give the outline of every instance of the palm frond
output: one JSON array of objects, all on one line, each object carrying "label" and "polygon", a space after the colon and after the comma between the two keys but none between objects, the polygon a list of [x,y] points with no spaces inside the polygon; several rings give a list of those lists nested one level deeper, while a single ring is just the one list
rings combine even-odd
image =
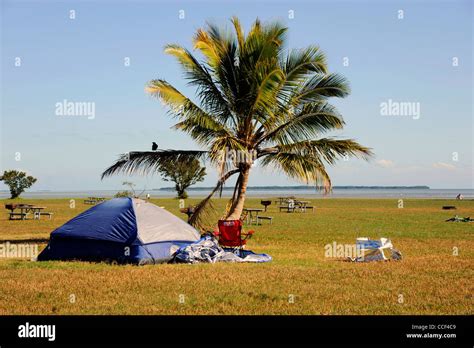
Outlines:
[{"label": "palm frond", "polygon": [[332,73],[330,74],[322,75],[318,74],[313,76],[306,82],[304,84],[300,91],[293,98],[299,102],[297,103],[306,103],[332,97],[338,97],[343,98],[350,94],[350,87],[346,78],[339,74]]},{"label": "palm frond", "polygon": [[290,51],[287,55],[280,58],[280,66],[285,76],[284,81],[279,92],[278,98],[283,108],[280,106],[278,111],[287,110],[288,106],[296,106],[300,101],[292,102],[292,98],[297,90],[313,75],[328,75],[326,58],[324,54],[319,48],[318,46],[310,46],[303,49],[295,49]]},{"label": "palm frond", "polygon": [[212,39],[206,31],[202,29],[198,29],[193,39],[194,48],[199,50],[206,58],[208,63],[211,67],[215,69],[217,67],[220,60],[219,48],[216,46],[216,42]]},{"label": "palm frond", "polygon": [[152,80],[149,84],[147,90],[151,95],[161,99],[164,103],[170,107],[170,112],[176,117],[183,120],[174,126],[176,129],[180,129],[188,133],[197,141],[202,144],[207,145],[212,141],[213,137],[222,136],[232,137],[233,133],[218,117],[213,117],[182,94],[179,91],[164,80]]},{"label": "palm frond", "polygon": [[323,187],[327,193],[331,188],[331,181],[324,165],[317,157],[309,157],[305,155],[297,153],[277,152],[279,153],[270,154],[262,158],[260,162],[262,166],[271,166],[283,172],[289,177],[307,184],[313,184],[319,187]]},{"label": "palm frond", "polygon": [[265,115],[265,118],[272,118],[274,106],[277,101],[275,98],[280,88],[282,82],[284,78],[282,71],[278,67],[269,72],[257,87],[255,98],[253,104],[248,113],[248,117],[251,117],[256,114]]},{"label": "palm frond", "polygon": [[192,138],[197,141],[200,145],[207,146],[211,145],[216,139],[225,138],[233,139],[237,141],[239,140],[234,137],[234,134],[231,129],[220,123],[216,118],[204,113],[190,111],[186,116],[188,116],[182,121],[174,125],[173,128],[183,131],[191,135]]},{"label": "palm frond", "polygon": [[[325,101],[310,103],[303,105],[300,111],[295,114],[289,113],[280,118],[284,120],[281,124],[276,123],[278,120],[264,133],[257,140],[257,145],[265,142],[281,144],[288,144],[292,142],[296,142],[308,139],[312,139],[330,130],[339,129],[343,128],[344,124],[344,120],[336,108]],[[270,127],[267,122],[265,126]]]},{"label": "palm frond", "polygon": [[229,110],[236,111],[237,107],[236,102],[239,100],[240,94],[239,86],[240,88],[239,68],[236,64],[238,57],[237,43],[233,40],[228,40],[222,43],[222,50],[220,53],[220,59],[218,67],[215,69],[215,73],[225,97],[229,102]]},{"label": "palm frond", "polygon": [[267,148],[260,150],[259,157],[263,166],[267,166],[271,165],[280,169],[290,177],[308,183],[313,183],[317,186],[323,187],[327,193],[331,188],[331,181],[324,165],[323,161],[331,165],[339,158],[347,155],[359,157],[366,159],[373,154],[370,149],[363,146],[351,139],[345,139],[323,138],[318,140],[308,140],[290,144],[280,145],[271,148]]},{"label": "palm frond", "polygon": [[186,104],[191,101],[175,88],[166,81],[161,79],[156,79],[151,81],[146,85],[145,91],[151,95],[161,100],[164,104],[168,105],[172,109],[174,113],[178,113],[180,108],[181,108]]},{"label": "palm frond", "polygon": [[197,94],[205,111],[219,117],[219,118],[225,122],[231,113],[228,107],[228,103],[218,85],[214,80],[210,72],[206,66],[199,63],[197,59],[186,49],[178,45],[172,44],[174,45],[166,45],[165,52],[176,57],[185,71],[189,84],[197,87]]},{"label": "palm frond", "polygon": [[241,26],[240,21],[237,16],[233,16],[231,20],[232,23],[234,27],[235,33],[237,39],[239,50],[243,50],[244,49],[245,41],[245,35]]},{"label": "palm frond", "polygon": [[209,227],[205,222],[206,218],[209,214],[209,210],[213,210],[212,202],[211,200],[214,195],[217,191],[221,191],[225,183],[230,177],[239,172],[239,170],[233,170],[226,173],[220,177],[216,185],[209,195],[205,198],[194,208],[194,212],[189,221],[190,224],[196,228],[202,231]]},{"label": "palm frond", "polygon": [[366,159],[373,155],[371,149],[361,145],[352,139],[321,138],[317,140],[308,140],[290,144],[281,145],[277,146],[280,152],[287,153],[295,153],[312,158],[320,158],[331,165],[334,164],[337,159],[346,156],[354,156],[359,158]]},{"label": "palm frond", "polygon": [[194,158],[199,159],[204,158],[208,155],[207,151],[185,150],[157,150],[159,151],[139,152],[131,152],[120,155],[119,159],[102,173],[101,178],[103,179],[112,175],[119,174],[125,174],[129,175],[134,174],[138,174],[145,175],[151,173],[157,172],[160,166],[171,159],[176,160]]},{"label": "palm frond", "polygon": [[[226,100],[230,111],[235,111],[235,103],[238,98],[239,77],[238,70],[236,63],[238,59],[238,44],[234,33],[230,33],[224,29],[220,28],[212,23],[207,23],[206,29],[199,29],[194,39],[194,47],[200,50],[203,55],[207,58],[207,64],[214,78],[218,83],[221,93]],[[234,117],[233,113],[227,115],[227,117]],[[236,124],[235,117],[231,119]]]},{"label": "palm frond", "polygon": [[309,46],[303,49],[291,50],[282,64],[282,68],[285,72],[286,78],[286,83],[293,86],[309,75],[314,73],[321,74],[327,74],[327,64],[325,55],[318,46]]}]

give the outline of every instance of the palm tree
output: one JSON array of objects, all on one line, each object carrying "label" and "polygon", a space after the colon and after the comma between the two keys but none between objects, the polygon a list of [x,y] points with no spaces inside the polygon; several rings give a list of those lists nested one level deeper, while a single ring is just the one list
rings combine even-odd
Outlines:
[{"label": "palm tree", "polygon": [[247,186],[251,169],[257,159],[260,165],[276,168],[292,178],[324,188],[327,193],[331,188],[331,181],[325,165],[333,165],[339,157],[354,156],[366,159],[371,155],[371,150],[350,139],[341,139],[323,136],[326,132],[344,127],[344,121],[334,106],[327,101],[331,97],[346,97],[350,91],[348,82],[342,75],[328,72],[326,58],[317,45],[302,49],[286,50],[284,45],[287,28],[276,22],[264,25],[257,19],[253,24],[249,33],[245,36],[238,18],[231,19],[234,31],[230,32],[209,23],[206,29],[198,29],[193,39],[194,48],[202,54],[201,61],[184,47],[174,44],[166,45],[165,52],[175,57],[183,69],[188,83],[196,88],[196,102],[187,97],[165,80],[156,79],[149,82],[146,91],[169,107],[170,112],[178,121],[174,128],[188,133],[206,151],[189,151],[167,150],[148,152],[134,152],[124,155],[103,173],[103,177],[117,173],[151,172],[157,169],[161,162],[171,157],[206,157],[219,168],[220,178],[215,188],[199,206],[192,222],[198,224],[199,214],[209,202],[212,197],[231,176],[237,176],[234,192],[226,213],[227,219],[239,219],[244,207]]}]

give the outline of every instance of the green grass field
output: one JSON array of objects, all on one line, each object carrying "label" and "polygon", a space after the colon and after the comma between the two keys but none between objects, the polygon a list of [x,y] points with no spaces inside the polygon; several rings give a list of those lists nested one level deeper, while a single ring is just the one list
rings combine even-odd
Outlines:
[{"label": "green grass field", "polygon": [[[310,199],[316,208],[314,213],[278,213],[273,202],[266,214],[274,217],[273,225],[251,226],[256,231],[248,246],[252,251],[271,254],[273,262],[265,264],[222,264],[124,266],[101,263],[69,262],[35,262],[17,259],[0,259],[0,314],[354,314],[473,314],[474,272],[474,223],[447,223],[443,221],[455,214],[474,217],[474,201],[421,200],[405,199],[404,208],[399,209],[397,199]],[[21,200],[25,202],[45,206],[54,213],[52,220],[8,221],[6,210],[0,217],[0,241],[37,241],[44,247],[51,231],[90,206],[82,205],[82,199],[77,199],[75,208],[71,210],[68,199]],[[390,237],[394,246],[402,252],[404,259],[399,261],[358,264],[325,258],[325,245],[331,243],[354,243],[356,237]],[[178,201],[174,199],[154,199],[153,202],[184,218],[178,211]],[[260,207],[258,199],[247,199],[246,207]],[[457,211],[442,211],[441,205],[457,205]],[[215,206],[222,211],[227,200],[215,200]],[[197,200],[189,200],[185,204],[192,204]]]}]

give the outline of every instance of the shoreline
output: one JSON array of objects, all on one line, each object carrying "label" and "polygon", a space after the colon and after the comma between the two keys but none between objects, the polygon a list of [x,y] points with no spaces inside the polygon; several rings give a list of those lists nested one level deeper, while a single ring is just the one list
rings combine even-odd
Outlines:
[{"label": "shoreline", "polygon": [[[465,197],[461,200],[458,200],[454,197],[410,197],[404,196],[382,197],[356,196],[347,196],[329,197],[305,195],[296,195],[297,198],[320,200],[392,200],[396,199],[417,200],[428,200],[451,201],[474,201],[474,196]],[[13,200],[7,197],[0,197],[0,201],[31,200],[68,200],[72,199],[77,200],[83,200],[88,197],[82,196],[65,196],[39,197],[23,196]],[[258,199],[263,198],[275,200],[279,197],[273,195],[265,196],[261,195],[259,196],[247,196],[247,199]],[[151,196],[150,200],[171,199],[179,200],[174,196],[168,195],[166,196]],[[206,196],[190,196],[184,200],[198,200],[206,198]],[[231,196],[224,195],[221,197],[213,197],[215,200],[232,198]],[[104,198],[109,199],[115,198],[112,196],[103,196]],[[143,196],[138,198],[146,200],[146,197]]]},{"label": "shoreline", "polygon": [[[300,198],[328,200],[334,199],[437,199],[454,200],[459,193],[466,200],[474,199],[474,189],[395,189],[391,188],[379,189],[370,188],[366,189],[342,189],[334,188],[330,194],[326,195],[323,192],[312,189],[276,189],[272,190],[266,189],[252,189],[246,192],[247,198],[268,199],[275,199],[279,197],[288,197],[293,196]],[[112,198],[119,190],[79,190],[77,191],[26,191],[20,196],[24,199],[85,199],[89,197],[101,197]],[[160,199],[175,198],[175,192],[168,190],[148,190],[144,191],[136,190],[136,194],[144,198],[148,194],[154,199]],[[207,196],[208,191],[200,190],[188,190],[188,199],[202,199]],[[220,197],[225,199],[231,197],[233,191],[229,190],[225,190]],[[0,194],[0,199],[8,200],[10,196],[9,192],[2,191]],[[214,198],[219,198],[219,194],[215,193]]]}]

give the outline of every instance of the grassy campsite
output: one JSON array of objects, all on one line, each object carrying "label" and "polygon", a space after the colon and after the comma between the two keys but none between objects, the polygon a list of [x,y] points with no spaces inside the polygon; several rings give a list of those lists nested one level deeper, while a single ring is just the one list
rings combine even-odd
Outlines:
[{"label": "grassy campsite", "polygon": [[[45,262],[33,262],[23,259],[0,258],[0,314],[248,314],[472,314],[474,274],[474,225],[470,223],[449,223],[444,221],[452,216],[452,212],[440,209],[444,205],[452,205],[454,201],[433,199],[405,199],[403,208],[399,208],[396,199],[313,199],[316,210],[307,214],[279,212],[273,204],[267,209],[274,217],[273,224],[263,223],[257,226],[244,226],[244,229],[254,229],[255,233],[248,243],[249,249],[270,254],[273,258],[272,262],[261,264],[241,263],[187,264],[170,264],[137,266],[103,263],[49,261]],[[47,207],[53,214],[52,219],[9,221],[6,214],[0,214],[0,241],[40,243],[40,249],[46,246],[51,231],[89,207],[77,198],[75,207],[71,208],[69,199],[37,199],[33,202]],[[325,257],[324,246],[335,241],[339,243],[354,243],[355,238],[361,236],[374,238],[389,237],[404,256],[402,262],[351,263]],[[167,198],[150,200],[183,219],[185,215],[180,213],[177,199]],[[474,216],[474,200],[455,201],[456,213],[462,216]],[[228,199],[212,199],[217,211],[223,211]],[[245,206],[256,206],[261,202],[255,198],[247,198]],[[196,204],[200,199],[188,199],[185,203]],[[34,203],[27,199],[20,199],[22,203]]]},{"label": "grassy campsite", "polygon": [[[67,314],[176,315],[457,315],[473,313],[474,273],[474,196],[472,192],[472,165],[468,162],[470,146],[462,132],[466,122],[453,122],[462,128],[447,135],[444,122],[430,140],[425,121],[432,125],[431,112],[412,125],[403,122],[420,119],[419,102],[392,102],[392,77],[406,75],[406,69],[389,73],[387,91],[379,81],[387,63],[371,79],[366,70],[354,74],[358,59],[368,54],[353,54],[355,65],[346,64],[346,50],[335,50],[331,36],[317,43],[318,35],[298,31],[298,25],[277,18],[261,20],[257,14],[254,18],[231,16],[225,24],[206,20],[184,28],[180,36],[171,31],[141,29],[139,42],[153,47],[164,38],[162,54],[147,48],[142,54],[155,60],[147,66],[138,53],[128,75],[101,67],[100,74],[84,71],[84,80],[107,83],[95,91],[88,84],[85,89],[97,95],[97,122],[94,101],[63,101],[55,104],[56,133],[42,132],[52,154],[40,161],[26,149],[42,149],[44,142],[22,147],[15,142],[8,148],[9,168],[0,177],[12,198],[3,200],[9,213],[0,214],[0,246],[39,244],[38,262],[24,257],[0,256],[0,315],[63,315]],[[265,185],[265,196],[279,194],[272,189],[280,183],[304,184],[310,197],[269,197],[267,202],[249,192],[253,185]],[[345,246],[370,245],[372,260],[347,257]],[[346,188],[371,191],[367,196],[335,197],[333,188],[346,182]],[[201,183],[202,197],[189,198],[186,189]],[[429,186],[442,189],[447,185],[458,194],[438,196]],[[405,192],[421,186],[429,198]],[[172,188],[166,198],[151,197],[151,193]],[[85,197],[84,192],[110,192],[106,197]],[[34,185],[34,199],[19,198]],[[445,99],[436,97],[427,110],[443,110],[435,103]],[[399,96],[408,96],[406,80],[402,80]],[[296,195],[291,186],[283,186],[285,194]],[[449,110],[449,114],[468,114],[466,110]],[[104,64],[115,67],[116,55]],[[411,81],[426,81],[427,73]],[[360,96],[378,95],[369,102]],[[413,100],[426,100],[422,95],[414,95]],[[219,198],[225,187],[229,197]],[[113,52],[102,45],[97,51]],[[416,92],[428,89],[417,85]],[[380,189],[382,196],[371,196]]]}]

